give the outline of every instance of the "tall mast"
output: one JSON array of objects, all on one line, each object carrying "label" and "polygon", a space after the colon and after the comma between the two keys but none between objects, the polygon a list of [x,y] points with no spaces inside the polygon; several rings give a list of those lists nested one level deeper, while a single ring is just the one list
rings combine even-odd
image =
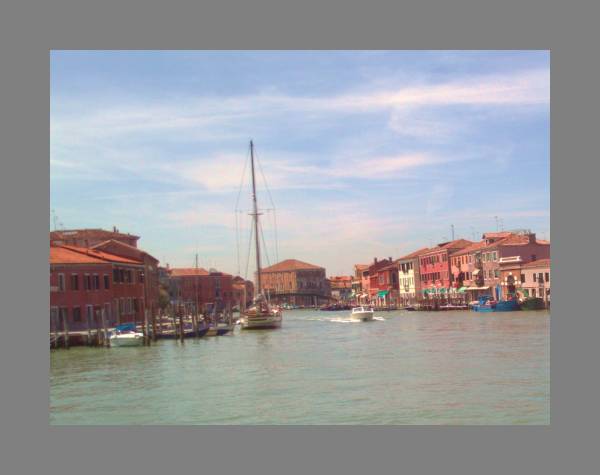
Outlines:
[{"label": "tall mast", "polygon": [[257,202],[256,188],[255,179],[254,156],[254,148],[252,140],[250,141],[251,161],[252,191],[253,199],[253,211],[255,235],[256,258],[257,280],[257,293],[261,294],[262,290],[261,275],[260,248],[258,235],[259,231],[259,216]]}]

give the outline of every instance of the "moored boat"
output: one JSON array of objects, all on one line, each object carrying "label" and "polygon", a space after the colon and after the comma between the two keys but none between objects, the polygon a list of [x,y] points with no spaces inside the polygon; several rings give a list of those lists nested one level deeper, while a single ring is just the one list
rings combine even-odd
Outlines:
[{"label": "moored boat", "polygon": [[271,329],[280,328],[282,324],[282,310],[277,307],[272,307],[263,294],[261,271],[261,254],[259,236],[260,231],[258,206],[257,201],[254,160],[254,148],[252,140],[250,143],[250,152],[252,187],[253,211],[250,216],[253,216],[253,232],[255,243],[256,271],[257,281],[257,293],[252,306],[243,312],[240,319],[241,329]]},{"label": "moored boat", "polygon": [[142,346],[144,342],[144,334],[136,331],[135,324],[130,324],[117,325],[109,338],[110,346],[121,347]]},{"label": "moored boat", "polygon": [[497,301],[493,300],[491,296],[487,295],[481,297],[476,303],[471,303],[470,306],[472,311],[479,312],[504,312],[517,311],[521,309],[518,300],[514,299],[510,300],[503,300]]}]

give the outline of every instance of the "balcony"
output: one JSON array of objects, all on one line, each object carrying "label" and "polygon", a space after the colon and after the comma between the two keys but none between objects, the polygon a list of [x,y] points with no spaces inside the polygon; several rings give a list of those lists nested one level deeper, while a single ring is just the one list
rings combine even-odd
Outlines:
[{"label": "balcony", "polygon": [[508,257],[503,257],[499,259],[499,263],[501,264],[510,263],[520,263],[523,261],[522,260],[521,256],[512,256]]}]

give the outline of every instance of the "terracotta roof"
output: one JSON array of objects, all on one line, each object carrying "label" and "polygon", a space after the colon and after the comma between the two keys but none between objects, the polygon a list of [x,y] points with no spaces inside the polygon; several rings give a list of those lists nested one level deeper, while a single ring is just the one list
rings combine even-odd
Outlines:
[{"label": "terracotta roof", "polygon": [[450,253],[450,257],[452,257],[469,253],[483,248],[487,246],[485,242],[486,241],[481,241],[471,244],[471,245],[461,249],[452,253]]},{"label": "terracotta roof", "polygon": [[209,273],[206,269],[198,267],[200,268],[170,268],[170,275],[174,277],[182,276],[209,275]]},{"label": "terracotta roof", "polygon": [[403,260],[415,258],[422,254],[423,254],[428,251],[429,251],[429,248],[425,247],[418,250],[404,256],[397,259],[396,262]]},{"label": "terracotta roof", "polygon": [[50,251],[49,260],[50,264],[108,264],[105,260],[85,254],[80,253],[70,249],[58,246],[51,246]]},{"label": "terracotta roof", "polygon": [[[518,235],[514,234],[497,242],[492,244],[505,245],[525,245],[529,244],[529,237],[526,235]],[[551,244],[547,241],[543,241],[536,239],[536,244],[548,245]]]},{"label": "terracotta roof", "polygon": [[155,257],[143,250],[135,246],[130,245],[121,241],[113,239],[109,239],[90,247],[93,249],[98,249],[111,244],[117,245],[124,248],[132,251],[136,251],[139,254],[143,254],[148,256],[158,262],[159,261]]},{"label": "terracotta roof", "polygon": [[438,244],[436,247],[431,248],[428,250],[423,252],[423,254],[428,254],[437,252],[441,250],[448,249],[448,250],[455,249],[462,249],[467,247],[473,244],[473,242],[468,240],[462,239],[459,239],[452,241]]},{"label": "terracotta roof", "polygon": [[510,236],[513,233],[509,231],[504,231],[500,232],[487,232],[483,234],[483,238],[502,238]]},{"label": "terracotta roof", "polygon": [[354,267],[355,269],[360,270],[365,270],[369,268],[369,264],[355,264]]},{"label": "terracotta roof", "polygon": [[351,282],[352,280],[352,276],[333,276],[328,278],[331,281],[346,281]]},{"label": "terracotta roof", "polygon": [[261,270],[261,273],[270,272],[290,271],[295,270],[322,269],[322,267],[311,264],[294,259],[288,259]]},{"label": "terracotta roof", "polygon": [[[61,252],[58,250],[69,251],[71,256],[72,261],[69,263],[75,263],[79,258],[80,263],[91,262],[87,259],[93,258],[99,262],[124,263],[129,264],[142,265],[143,263],[139,261],[92,249],[83,248],[72,246],[62,245],[64,246],[50,246],[50,257],[51,263],[68,263],[66,262],[52,262],[52,256],[54,251],[55,258],[60,258],[57,256],[62,256],[63,259],[67,258],[68,252]],[[76,253],[83,257],[77,258]]]},{"label": "terracotta roof", "polygon": [[374,263],[369,266],[369,271],[370,273],[375,272],[382,270],[386,267],[390,266],[394,262],[387,259],[383,259],[385,260],[378,261]]},{"label": "terracotta roof", "polygon": [[550,267],[550,263],[551,259],[549,258],[544,258],[546,259],[541,259],[527,263],[527,264],[522,265],[522,268],[529,268],[546,267]]}]

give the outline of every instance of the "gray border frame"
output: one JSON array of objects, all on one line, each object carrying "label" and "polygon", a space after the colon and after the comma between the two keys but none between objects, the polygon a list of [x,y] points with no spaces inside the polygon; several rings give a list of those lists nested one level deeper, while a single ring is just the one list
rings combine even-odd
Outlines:
[{"label": "gray border frame", "polygon": [[[474,1],[419,2],[418,8],[388,2],[326,1],[294,2],[285,8],[275,1],[220,1],[216,6],[188,2],[122,1],[107,0],[91,2],[48,0],[14,2],[0,6],[1,79],[0,84],[0,205],[3,209],[0,283],[2,320],[0,352],[2,371],[0,470],[4,473],[168,473],[184,470],[203,473],[301,473],[442,473],[446,474],[491,473],[594,473],[598,465],[598,343],[598,312],[592,301],[597,294],[594,260],[598,231],[598,162],[590,139],[598,136],[598,62],[596,25],[599,14],[598,2],[567,2],[560,8],[542,1],[494,2],[488,9]],[[553,243],[552,414],[551,427],[371,428],[332,428],[108,427],[48,427],[48,355],[46,329],[36,316],[48,314],[47,233],[49,228],[48,89],[49,49],[240,49],[255,49],[552,49],[552,239]]]}]

